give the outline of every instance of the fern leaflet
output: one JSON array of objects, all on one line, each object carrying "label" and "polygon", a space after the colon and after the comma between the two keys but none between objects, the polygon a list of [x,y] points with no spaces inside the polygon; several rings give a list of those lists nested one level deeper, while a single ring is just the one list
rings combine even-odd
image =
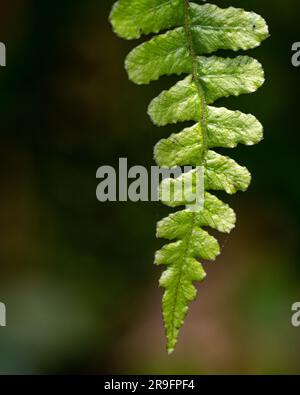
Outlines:
[{"label": "fern leaflet", "polygon": [[[131,51],[126,60],[125,66],[130,79],[137,84],[146,84],[159,78],[163,75],[186,74],[185,78],[153,100],[149,107],[148,112],[154,124],[159,126],[193,120],[195,124],[161,141],[156,145],[154,155],[158,166],[169,168],[176,166],[193,165],[194,169],[175,179],[167,179],[162,182],[161,189],[170,188],[172,192],[170,199],[162,202],[171,207],[186,205],[186,209],[174,213],[157,224],[157,236],[172,241],[156,253],[155,261],[156,265],[167,265],[167,270],[161,275],[160,284],[165,290],[163,301],[163,313],[169,353],[173,351],[177,342],[178,334],[188,310],[188,304],[195,299],[197,291],[192,282],[204,280],[206,274],[198,259],[214,261],[220,252],[219,243],[202,227],[209,227],[228,234],[235,227],[236,217],[232,209],[207,190],[222,190],[230,194],[248,189],[251,179],[249,171],[229,158],[221,155],[210,149],[219,147],[232,148],[240,143],[250,145],[258,143],[263,138],[263,127],[254,116],[210,105],[220,98],[255,92],[264,83],[264,72],[259,62],[249,56],[240,56],[233,58],[203,57],[218,50],[247,50],[256,47],[269,36],[267,24],[262,17],[254,13],[231,7],[224,10],[212,4],[199,5],[186,0],[119,0],[114,6],[110,17],[115,33],[126,39],[137,39],[143,34],[158,33],[163,31]],[[200,165],[203,169],[205,191],[203,208],[195,210],[189,208],[197,180],[197,169]],[[182,198],[182,184],[188,180],[192,186]]]}]

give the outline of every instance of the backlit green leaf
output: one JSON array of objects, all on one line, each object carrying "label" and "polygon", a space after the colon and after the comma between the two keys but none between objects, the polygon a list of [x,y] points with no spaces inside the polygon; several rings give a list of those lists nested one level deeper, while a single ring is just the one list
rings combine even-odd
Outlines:
[{"label": "backlit green leaf", "polygon": [[259,62],[248,56],[229,58],[206,56],[218,50],[246,50],[256,47],[269,36],[268,27],[264,19],[255,13],[232,7],[224,9],[212,4],[196,4],[186,0],[119,0],[114,6],[110,16],[114,31],[120,36],[129,39],[140,38],[143,34],[158,33],[132,50],[124,63],[130,79],[137,84],[147,84],[165,75],[182,75],[181,80],[169,89],[164,91],[149,104],[148,112],[154,124],[161,126],[188,121],[194,122],[181,132],[162,139],[155,147],[154,157],[158,165],[165,168],[190,165],[191,169],[185,169],[180,177],[164,179],[159,188],[161,202],[171,207],[186,206],[182,211],[174,212],[157,224],[157,236],[172,241],[156,253],[155,264],[167,266],[160,279],[160,286],[165,288],[163,300],[163,314],[166,331],[168,352],[172,352],[177,342],[178,334],[187,313],[189,303],[195,299],[197,291],[193,283],[204,279],[206,275],[200,260],[214,261],[220,252],[219,243],[202,227],[208,227],[227,234],[235,227],[236,217],[232,209],[208,191],[217,190],[230,194],[247,189],[252,178],[248,170],[231,159],[210,150],[217,147],[232,148],[239,144],[252,145],[263,139],[263,127],[255,116],[208,105],[221,98],[255,92],[264,83],[264,72]]}]

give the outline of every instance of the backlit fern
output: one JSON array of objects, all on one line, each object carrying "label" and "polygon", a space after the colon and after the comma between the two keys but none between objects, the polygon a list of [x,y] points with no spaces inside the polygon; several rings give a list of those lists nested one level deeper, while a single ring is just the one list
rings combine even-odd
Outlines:
[{"label": "backlit fern", "polygon": [[[229,206],[207,191],[222,190],[230,194],[248,189],[251,179],[249,171],[234,161],[211,150],[217,147],[232,148],[240,143],[252,146],[263,138],[263,128],[254,116],[210,105],[220,98],[254,92],[264,83],[264,71],[256,60],[247,56],[238,56],[233,58],[203,57],[221,49],[234,51],[254,48],[268,37],[268,28],[263,18],[254,13],[235,8],[222,9],[212,4],[199,5],[186,0],[119,0],[114,6],[110,17],[115,33],[126,39],[137,39],[143,34],[164,32],[137,47],[128,55],[125,66],[130,79],[137,84],[147,84],[163,75],[182,74],[188,75],[170,89],[163,92],[151,102],[148,112],[154,124],[159,126],[186,121],[194,121],[193,125],[159,142],[155,148],[155,160],[159,166],[169,168],[179,166],[192,165],[193,169],[180,177],[163,181],[161,191],[167,186],[171,191],[170,199],[162,199],[163,203],[172,207],[187,206],[184,210],[175,212],[158,223],[156,236],[173,241],[156,253],[155,264],[168,266],[160,280],[160,285],[166,289],[163,299],[163,313],[168,343],[167,347],[169,352],[173,351],[190,302],[196,298],[196,290],[192,282],[203,280],[206,274],[199,260],[215,260],[220,252],[219,243],[202,227],[209,227],[228,234],[235,226],[235,214]],[[200,177],[205,189],[201,205],[191,204]],[[183,182],[193,186],[182,195]]]}]

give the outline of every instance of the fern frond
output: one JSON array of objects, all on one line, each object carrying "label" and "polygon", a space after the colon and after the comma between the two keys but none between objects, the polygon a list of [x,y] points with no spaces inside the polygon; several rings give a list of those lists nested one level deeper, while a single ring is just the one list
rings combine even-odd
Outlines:
[{"label": "fern frond", "polygon": [[[263,138],[263,127],[254,116],[236,111],[208,106],[220,98],[255,92],[264,83],[264,72],[259,62],[247,56],[239,56],[234,58],[204,57],[220,49],[237,51],[255,48],[269,36],[267,24],[262,17],[254,13],[231,7],[223,9],[211,4],[199,5],[186,0],[119,0],[114,6],[110,17],[115,33],[126,39],[140,38],[142,34],[161,33],[132,50],[126,59],[125,66],[130,79],[137,84],[147,84],[166,74],[188,75],[168,90],[163,92],[151,102],[148,111],[153,123],[159,126],[193,120],[195,124],[159,142],[155,147],[154,156],[158,166],[169,168],[176,166],[193,165],[194,169],[177,178],[164,180],[160,186],[161,200],[170,207],[185,205],[186,209],[177,212],[159,222],[157,228],[157,237],[173,241],[156,253],[155,261],[156,265],[168,265],[160,280],[160,285],[166,290],[163,299],[163,313],[168,343],[168,352],[173,351],[190,302],[195,299],[197,291],[192,282],[204,280],[205,273],[199,259],[214,261],[220,252],[219,243],[202,227],[208,227],[228,234],[235,226],[236,217],[233,209],[206,191],[220,190],[231,194],[248,189],[251,179],[249,171],[234,161],[211,150],[218,147],[233,148],[239,144],[254,145]],[[191,202],[195,204],[196,185],[199,165],[205,169],[203,173],[205,190],[203,207],[191,210]],[[164,199],[164,190],[170,190],[169,199]],[[189,184],[189,188],[182,193],[183,185]]]}]

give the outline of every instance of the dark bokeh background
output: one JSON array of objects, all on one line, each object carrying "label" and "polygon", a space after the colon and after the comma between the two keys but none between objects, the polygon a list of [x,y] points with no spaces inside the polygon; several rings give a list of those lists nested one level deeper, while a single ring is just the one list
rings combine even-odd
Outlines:
[{"label": "dark bokeh background", "polygon": [[107,20],[113,1],[104,0],[0,0],[0,40],[7,45],[7,68],[0,68],[1,176],[0,211],[0,301],[6,302],[8,326],[0,329],[0,373],[300,373],[300,328],[291,327],[291,305],[300,299],[299,228],[300,224],[299,139],[298,117],[300,70],[291,66],[291,45],[300,39],[300,5],[298,0],[277,1],[271,0],[245,2],[238,0],[214,1],[219,5],[245,7],[266,16],[272,35],[259,49],[247,52],[260,60],[265,67],[267,82],[257,94],[221,101],[217,104],[255,114],[265,126],[265,141],[256,147],[239,147],[229,153],[253,173],[253,184],[247,193],[225,198],[238,213],[238,228],[227,239],[222,239],[223,251],[217,262],[206,266],[208,277],[199,287],[199,298],[192,305],[175,354],[167,357],[160,310],[161,290],[156,286],[161,271],[152,265],[154,251],[164,243],[155,239],[155,222],[171,211],[158,203],[99,203],[96,199],[96,169],[102,165],[117,165],[119,157],[128,157],[129,165],[152,165],[152,147],[162,137],[179,128],[155,128],[145,113],[149,101],[164,88],[170,86],[177,79],[165,78],[148,86],[139,87],[129,82],[123,67],[124,56],[136,43],[123,41],[114,35]]}]

